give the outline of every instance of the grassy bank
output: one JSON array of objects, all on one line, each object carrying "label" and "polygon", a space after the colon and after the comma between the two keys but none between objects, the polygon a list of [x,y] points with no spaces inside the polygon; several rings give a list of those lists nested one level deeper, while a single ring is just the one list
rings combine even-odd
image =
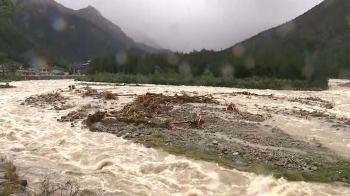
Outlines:
[{"label": "grassy bank", "polygon": [[[340,160],[335,162],[323,163],[318,166],[317,170],[313,171],[305,171],[294,169],[289,169],[268,164],[263,162],[259,162],[238,156],[228,154],[226,155],[221,155],[216,151],[204,151],[197,148],[184,146],[179,144],[168,145],[162,135],[158,136],[154,137],[151,140],[137,141],[148,147],[160,149],[175,155],[180,155],[198,160],[213,162],[217,163],[222,166],[229,169],[235,169],[246,172],[251,172],[262,175],[272,175],[276,178],[280,178],[282,177],[290,181],[295,181],[318,182],[324,183],[339,182],[345,183],[350,185],[350,161]],[[313,157],[309,158],[313,160]]]},{"label": "grassy bank", "polygon": [[252,77],[252,78],[239,79],[230,77],[218,78],[209,75],[205,76],[197,77],[193,77],[189,75],[186,76],[174,74],[163,74],[157,73],[150,75],[133,75],[120,73],[116,74],[103,73],[99,74],[83,76],[77,79],[79,81],[97,82],[120,83],[145,84],[175,85],[202,86],[230,87],[240,88],[259,89],[287,90],[324,90],[328,89],[328,82],[322,82],[294,80],[271,78]]}]

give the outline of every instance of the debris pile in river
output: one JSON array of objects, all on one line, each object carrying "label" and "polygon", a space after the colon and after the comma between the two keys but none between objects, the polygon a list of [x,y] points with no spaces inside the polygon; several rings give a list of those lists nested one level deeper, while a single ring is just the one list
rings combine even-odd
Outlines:
[{"label": "debris pile in river", "polygon": [[74,85],[69,85],[68,87],[70,91],[76,89],[76,86]]},{"label": "debris pile in river", "polygon": [[[161,94],[147,93],[144,95],[138,96],[135,101],[125,106],[119,115],[121,116],[119,120],[130,123],[143,124],[147,124],[153,127],[165,127],[170,128],[174,125],[179,124],[188,124],[192,127],[201,128],[204,122],[204,120],[199,116],[198,116],[191,120],[176,122],[172,120],[171,110],[174,106],[174,104],[196,103],[219,104],[213,97],[209,96],[190,96],[186,94],[180,95],[169,96]],[[151,119],[157,116],[157,115],[166,120],[161,120],[161,124],[151,120]]]},{"label": "debris pile in river", "polygon": [[87,119],[85,120],[85,124],[88,126],[90,126],[95,123],[100,122],[101,122],[104,117],[106,116],[106,112],[97,111],[96,113],[88,115]]},{"label": "debris pile in river", "polygon": [[89,115],[85,122],[89,126],[97,122],[102,122],[106,125],[112,125],[118,122],[131,123],[137,125],[143,124],[152,127],[158,127],[167,128],[171,129],[174,125],[187,124],[191,127],[196,128],[201,128],[204,123],[204,119],[200,116],[197,116],[191,120],[178,121],[174,121],[172,118],[171,111],[176,104],[193,103],[199,103],[218,104],[218,101],[214,100],[214,98],[210,96],[190,96],[186,94],[180,95],[169,96],[161,94],[146,93],[145,95],[141,95],[136,98],[133,102],[126,105],[121,111],[103,112],[99,111],[92,115]]},{"label": "debris pile in river", "polygon": [[228,111],[232,111],[239,112],[239,110],[237,109],[235,104],[231,103],[230,103],[227,108]]},{"label": "debris pile in river", "polygon": [[31,96],[25,99],[25,101],[20,105],[28,105],[44,107],[48,105],[53,105],[55,110],[64,110],[69,109],[75,107],[74,105],[66,103],[67,99],[66,97],[63,97],[59,91],[54,91],[56,92],[52,92],[44,94]]},{"label": "debris pile in river", "polygon": [[194,95],[196,96],[191,96],[185,93],[182,95],[175,94],[174,96],[169,96],[161,94],[150,93],[146,93],[145,95],[138,96],[136,100],[136,102],[140,102],[144,104],[153,101],[159,101],[164,104],[167,103],[199,103],[218,104],[219,102],[209,95],[210,96],[200,96]]},{"label": "debris pile in river", "polygon": [[70,112],[66,115],[61,117],[61,118],[56,121],[63,122],[73,122],[77,120],[83,120],[88,114],[88,112],[84,109],[78,109],[80,110]]},{"label": "debris pile in river", "polygon": [[152,116],[152,114],[159,113],[161,113],[169,110],[172,106],[171,104],[195,103],[197,103],[218,104],[219,102],[214,99],[213,97],[209,96],[190,96],[186,94],[180,95],[175,94],[174,96],[168,96],[161,94],[146,93],[145,95],[138,96],[134,102],[124,107],[123,112],[124,114],[129,115],[131,111],[132,112],[146,113],[148,116]]},{"label": "debris pile in river", "polygon": [[335,115],[331,115],[327,113],[325,112],[327,111],[319,111],[317,110],[309,111],[301,109],[297,110],[291,110],[291,113],[296,116],[303,118],[316,117],[321,117],[325,118],[329,120],[330,119],[336,119],[336,117]]},{"label": "debris pile in river", "polygon": [[82,96],[84,97],[89,96],[93,96],[98,94],[97,90],[95,89],[90,88],[92,87],[87,86],[81,89],[83,90],[82,92]]},{"label": "debris pile in river", "polygon": [[88,86],[86,87],[81,88],[83,89],[77,89],[76,92],[81,94],[83,98],[84,97],[92,97],[96,99],[114,100],[116,100],[118,99],[118,95],[110,92],[108,91],[99,92],[95,89],[92,88]]},{"label": "debris pile in river", "polygon": [[58,91],[54,92],[38,95],[31,96],[27,98],[24,102],[27,104],[33,104],[42,102],[47,103],[61,102],[66,100]]},{"label": "debris pile in river", "polygon": [[312,117],[322,119],[326,121],[327,122],[333,124],[330,126],[339,128],[342,127],[347,129],[350,128],[350,118],[338,117],[334,114],[329,113],[324,110],[320,111],[320,110],[307,111],[307,110],[300,109],[298,110],[292,110],[284,113],[288,115],[291,115],[299,117],[306,119],[310,119]]},{"label": "debris pile in river", "polygon": [[47,196],[59,196],[97,196],[97,194],[93,191],[85,189],[81,189],[77,183],[70,181],[65,182],[67,183],[53,183],[48,180],[44,180],[41,184],[40,191],[38,195]]},{"label": "debris pile in river", "polygon": [[258,97],[262,97],[272,98],[276,97],[272,94],[269,95],[261,94],[252,93],[247,91],[242,91],[244,92],[234,92],[232,93],[234,96],[239,95],[253,96]]},{"label": "debris pile in river", "polygon": [[253,114],[245,111],[241,111],[237,108],[235,104],[231,103],[227,106],[226,110],[229,112],[232,112],[236,114],[239,119],[250,121],[258,122],[262,122],[266,120],[266,119],[271,117],[271,115],[264,115],[266,116],[259,114]]},{"label": "debris pile in river", "polygon": [[333,103],[329,101],[324,100],[318,97],[308,97],[304,98],[294,98],[287,100],[293,102],[297,102],[308,105],[314,106],[318,106],[323,108],[330,109],[334,108],[334,103]]},{"label": "debris pile in river", "polygon": [[103,99],[108,100],[117,100],[118,99],[117,95],[112,93],[108,91],[104,91],[99,94],[101,95]]}]

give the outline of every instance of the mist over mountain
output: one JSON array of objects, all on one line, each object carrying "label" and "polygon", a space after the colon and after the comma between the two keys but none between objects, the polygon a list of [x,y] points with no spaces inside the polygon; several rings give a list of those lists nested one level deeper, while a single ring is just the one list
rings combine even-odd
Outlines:
[{"label": "mist over mountain", "polygon": [[191,0],[169,0],[165,1],[157,0],[147,0],[143,1],[135,0],[110,0],[106,1],[94,0],[56,0],[66,6],[77,10],[91,5],[99,10],[103,16],[119,26],[130,37],[139,42],[147,43],[151,39],[163,48],[171,49],[173,51],[189,52],[195,50],[207,49],[208,50],[219,50],[227,48],[233,45],[270,28],[277,26],[293,19],[319,4],[323,0],[285,0],[281,1],[271,0]]}]

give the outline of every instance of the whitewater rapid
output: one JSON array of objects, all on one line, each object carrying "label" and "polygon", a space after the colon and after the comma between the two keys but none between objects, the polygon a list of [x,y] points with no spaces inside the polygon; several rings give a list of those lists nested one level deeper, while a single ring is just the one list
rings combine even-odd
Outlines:
[{"label": "whitewater rapid", "polygon": [[[97,191],[99,195],[152,196],[233,196],[237,195],[250,196],[350,196],[350,189],[345,187],[333,185],[299,182],[288,182],[282,179],[276,179],[222,168],[213,163],[195,161],[156,150],[147,148],[107,133],[95,133],[77,126],[71,128],[69,123],[58,123],[56,119],[69,111],[61,111],[42,109],[34,107],[19,105],[27,96],[53,91],[75,83],[73,80],[60,80],[58,81],[22,81],[10,83],[18,88],[8,89],[0,89],[0,155],[13,161],[17,167],[20,175],[27,179],[30,189],[37,189],[42,180],[48,179],[53,182],[64,182],[68,180],[76,181],[81,187]],[[180,87],[148,85],[148,87],[121,87],[116,89],[125,93],[140,93],[144,91],[161,92],[165,90],[178,92],[182,90],[210,92],[231,91],[233,89],[206,87]],[[336,88],[322,93],[329,97],[334,96],[334,101],[344,100],[342,107],[336,107],[333,111],[345,115],[350,115],[348,110],[350,106],[345,103],[348,98],[340,96],[350,95],[348,90],[344,88]],[[83,98],[74,98],[73,102],[79,106],[90,102],[91,100]],[[335,136],[335,139],[350,139],[350,130],[347,135]],[[341,149],[350,151],[345,143]]]}]

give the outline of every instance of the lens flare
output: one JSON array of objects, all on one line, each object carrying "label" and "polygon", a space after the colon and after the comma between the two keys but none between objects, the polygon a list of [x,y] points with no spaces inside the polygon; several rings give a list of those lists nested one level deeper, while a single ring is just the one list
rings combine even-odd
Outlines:
[{"label": "lens flare", "polygon": [[53,17],[51,22],[52,28],[53,28],[57,31],[65,31],[67,28],[67,22],[64,18],[60,17]]},{"label": "lens flare", "polygon": [[178,70],[180,74],[187,74],[191,73],[191,65],[187,62],[182,62],[182,63],[178,65]]},{"label": "lens flare", "polygon": [[253,69],[255,66],[255,61],[253,57],[250,56],[246,58],[245,63],[246,68],[251,69]]},{"label": "lens flare", "polygon": [[178,64],[180,60],[178,56],[173,54],[170,54],[168,57],[168,63],[170,63],[172,65],[177,65]]},{"label": "lens flare", "polygon": [[235,71],[233,67],[231,66],[233,65],[227,64],[223,65],[221,68],[222,76],[227,77],[233,77],[235,73]]},{"label": "lens flare", "polygon": [[245,49],[243,45],[239,44],[233,47],[235,48],[232,49],[232,53],[236,56],[240,57],[244,55],[245,51]]},{"label": "lens flare", "polygon": [[47,68],[47,65],[48,63],[46,59],[41,57],[40,56],[35,54],[31,52],[29,52],[26,54],[26,58],[27,57],[29,61],[29,66],[30,64],[31,68],[36,69],[40,69]]},{"label": "lens flare", "polygon": [[296,23],[292,21],[288,22],[284,24],[277,28],[276,27],[276,32],[280,39],[281,38],[285,38],[289,33],[293,32],[296,28]]},{"label": "lens flare", "polygon": [[308,78],[311,78],[314,73],[315,70],[313,66],[309,64],[307,64],[307,65],[303,67],[302,72],[303,75]]},{"label": "lens flare", "polygon": [[127,54],[123,53],[119,53],[115,56],[116,58],[116,60],[119,65],[123,65],[127,63],[128,62],[128,58]]}]

